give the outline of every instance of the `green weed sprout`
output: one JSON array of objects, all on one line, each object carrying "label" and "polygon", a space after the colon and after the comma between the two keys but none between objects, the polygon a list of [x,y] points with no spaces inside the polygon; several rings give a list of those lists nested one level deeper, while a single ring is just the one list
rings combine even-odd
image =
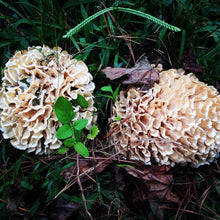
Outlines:
[{"label": "green weed sprout", "polygon": [[101,96],[111,98],[114,102],[114,103],[116,102],[116,98],[118,94],[120,88],[120,84],[115,90],[114,92],[111,86],[112,85],[107,85],[109,86],[104,86],[100,88],[101,91],[106,93],[108,94],[101,94]]},{"label": "green weed sprout", "polygon": [[[120,86],[120,84],[115,90],[114,92],[111,86],[112,85],[107,85],[109,86],[104,86],[100,88],[101,91],[106,93],[108,94],[101,94],[101,96],[106,97],[112,99],[115,104],[117,100],[116,99],[116,98],[119,92]],[[116,116],[116,118],[115,118],[117,121],[122,119],[121,118],[120,116]]]},{"label": "green weed sprout", "polygon": [[[84,143],[81,142],[83,130],[86,126],[88,122],[88,119],[79,119],[74,122],[72,122],[75,116],[74,110],[71,102],[67,100],[67,99],[61,96],[59,96],[54,106],[55,114],[58,119],[62,124],[62,126],[57,130],[56,135],[57,138],[63,140],[63,144],[66,145],[57,150],[59,154],[63,154],[67,152],[68,151],[70,147],[74,147],[77,152],[82,156],[87,157],[89,156],[89,152],[87,148]],[[83,96],[79,95],[78,95],[77,99],[73,101],[74,106],[75,105],[79,105],[84,108],[88,107],[88,103]],[[93,126],[90,128],[90,132],[87,136],[87,139],[93,140],[97,135],[99,132],[99,130],[97,126]]]}]

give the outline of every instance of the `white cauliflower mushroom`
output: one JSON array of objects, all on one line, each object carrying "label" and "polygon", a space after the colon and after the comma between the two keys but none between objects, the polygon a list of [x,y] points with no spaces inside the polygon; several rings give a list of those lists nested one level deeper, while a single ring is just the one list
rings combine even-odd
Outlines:
[{"label": "white cauliflower mushroom", "polygon": [[[115,147],[116,151],[121,153],[129,159],[142,161],[146,164],[151,164],[154,160],[160,165],[167,165],[174,166],[177,162],[185,166],[188,162],[194,167],[198,167],[201,165],[208,164],[219,156],[220,148],[220,96],[217,90],[213,86],[209,86],[204,83],[199,81],[192,73],[185,75],[174,69],[161,72],[159,83],[155,83],[153,87],[147,91],[143,91],[139,88],[134,87],[120,92],[114,107],[110,127],[114,131],[111,136],[111,142]],[[117,121],[118,116],[122,119]]]},{"label": "white cauliflower mushroom", "polygon": [[56,149],[60,148],[62,144],[56,137],[56,132],[59,126],[59,122],[54,112],[54,105],[58,97],[62,96],[69,100],[76,99],[78,94],[83,96],[88,102],[88,108],[84,109],[77,106],[73,108],[76,115],[73,121],[82,118],[88,119],[87,129],[95,123],[96,119],[94,115],[95,108],[92,94],[94,90],[95,86],[92,80],[92,76],[88,71],[86,64],[82,61],[78,61],[65,51],[60,48],[54,48],[35,46],[37,47],[29,47],[28,50],[18,51],[10,59],[6,64],[0,93],[0,128],[5,139],[10,139],[11,144],[17,149],[26,150],[38,154],[49,153]]}]

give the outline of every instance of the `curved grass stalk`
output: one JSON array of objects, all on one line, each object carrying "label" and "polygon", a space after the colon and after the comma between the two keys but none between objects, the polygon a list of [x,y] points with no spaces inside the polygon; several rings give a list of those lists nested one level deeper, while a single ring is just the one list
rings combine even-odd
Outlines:
[{"label": "curved grass stalk", "polygon": [[67,34],[62,37],[67,38],[68,38],[75,34],[76,33],[82,28],[90,22],[99,16],[109,11],[116,10],[129,13],[132,14],[142,17],[143,17],[156,23],[162,26],[175,32],[181,31],[181,29],[175,26],[169,24],[151,15],[147,14],[143,12],[128,8],[118,7],[110,7],[105,9],[104,9],[100,11],[89,17],[83,21],[75,27],[68,32],[67,33]]}]

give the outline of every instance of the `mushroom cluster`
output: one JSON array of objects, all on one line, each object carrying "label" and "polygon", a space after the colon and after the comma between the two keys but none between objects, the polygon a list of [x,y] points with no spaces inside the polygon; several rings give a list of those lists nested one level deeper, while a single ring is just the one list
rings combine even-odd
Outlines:
[{"label": "mushroom cluster", "polygon": [[83,61],[78,61],[65,51],[62,51],[61,48],[50,48],[46,46],[38,47],[31,47],[23,51],[17,51],[6,64],[4,71],[4,76],[2,79],[2,85],[0,93],[0,128],[5,139],[11,139],[11,143],[16,149],[28,150],[28,152],[34,152],[37,154],[50,153],[51,151],[60,147],[62,143],[56,138],[56,131],[59,125],[58,119],[56,118],[53,107],[56,100],[59,96],[63,96],[69,100],[76,99],[79,93],[89,102],[88,108],[84,109],[79,106],[73,107],[76,114],[74,121],[81,118],[88,118],[87,130],[96,120],[96,116],[94,116],[95,107],[93,106],[94,102],[92,93],[95,87],[87,67]]},{"label": "mushroom cluster", "polygon": [[[220,96],[217,90],[213,86],[209,86],[204,83],[199,81],[192,73],[185,75],[174,69],[166,71],[160,72],[160,78],[159,83],[155,83],[153,87],[147,91],[143,91],[139,88],[134,87],[120,92],[114,107],[110,125],[113,132],[111,136],[111,142],[115,147],[116,151],[120,152],[129,159],[138,160],[142,161],[146,164],[151,164],[154,160],[160,165],[167,165],[174,166],[177,162],[185,166],[188,162],[194,167],[198,167],[201,165],[208,164],[214,160],[214,158],[219,156],[220,148]],[[120,121],[116,120],[120,117]]]}]

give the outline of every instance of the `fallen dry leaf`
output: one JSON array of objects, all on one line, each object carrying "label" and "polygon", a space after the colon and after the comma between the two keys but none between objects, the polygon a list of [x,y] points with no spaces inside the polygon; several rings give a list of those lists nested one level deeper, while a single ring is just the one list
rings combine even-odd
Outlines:
[{"label": "fallen dry leaf", "polygon": [[11,184],[6,187],[7,197],[7,209],[9,213],[14,213],[18,211],[18,207],[21,206],[21,207],[25,207],[26,205],[24,197],[26,193],[27,193],[25,189],[20,186],[20,184]]},{"label": "fallen dry leaf", "polygon": [[126,183],[124,173],[122,173],[122,168],[118,167],[119,166],[114,166],[115,176],[115,181],[117,188],[121,191],[123,191],[125,189],[126,185]]},{"label": "fallen dry leaf", "polygon": [[56,205],[54,206],[48,211],[48,215],[51,220],[65,220],[69,218],[75,210],[76,211],[81,210],[82,206],[80,202],[70,202],[66,204],[65,204],[59,200],[58,200]]},{"label": "fallen dry leaf", "polygon": [[[132,193],[134,194],[133,200],[134,202],[140,200],[156,200],[162,202],[170,202],[179,203],[179,198],[173,193],[171,188],[173,181],[173,176],[170,174],[166,174],[166,169],[164,165],[163,167],[155,168],[149,168],[142,170],[136,169],[138,168],[126,167],[125,169],[129,175],[130,175],[139,179],[140,181],[144,183],[143,189],[137,189]],[[139,197],[134,196],[138,194],[135,191],[141,191],[142,192]]]},{"label": "fallen dry leaf", "polygon": [[153,85],[154,83],[159,81],[159,70],[155,68],[152,68],[146,56],[142,56],[136,63],[134,67],[132,68],[117,68],[107,67],[101,71],[106,75],[106,77],[112,80],[118,79],[125,75],[129,75],[127,79],[122,81],[123,84],[128,84],[133,85],[131,84],[138,85],[145,85],[144,89],[147,89]]},{"label": "fallen dry leaf", "polygon": [[170,169],[166,166],[140,166],[137,164],[136,168],[129,167],[125,167],[127,174],[137,179],[132,181],[134,186],[132,192],[130,189],[129,199],[130,203],[134,206],[140,206],[137,204],[144,204],[148,203],[155,218],[156,219],[164,219],[164,210],[159,206],[171,203],[175,203],[179,204],[179,199],[177,195],[172,192],[173,175],[167,173]]},{"label": "fallen dry leaf", "polygon": [[[81,160],[79,161],[79,165],[80,173],[87,172],[89,175],[93,175],[97,173],[100,173],[113,161],[109,160],[104,160],[105,159],[101,160],[87,161]],[[75,164],[70,167],[63,170],[60,174],[64,179],[68,179],[72,177],[73,175],[75,178],[77,171],[77,165]],[[84,178],[80,180],[83,181],[85,181],[89,178],[86,176],[84,176]]]},{"label": "fallen dry leaf", "polygon": [[[158,206],[164,205],[164,206],[168,203],[175,203],[179,204],[179,199],[177,195],[172,192],[173,176],[167,173],[170,169],[166,166],[146,166],[141,163],[136,162],[131,165],[127,164],[121,164],[115,163],[111,160],[99,159],[101,160],[86,161],[82,159],[79,163],[80,173],[86,172],[86,175],[80,176],[80,181],[83,182],[87,181],[94,175],[103,172],[107,166],[111,165],[111,169],[115,176],[115,185],[123,194],[128,196],[127,200],[134,208],[136,204],[141,204],[142,202],[146,202],[150,205],[151,209],[155,216],[159,219],[163,219],[163,210]],[[76,178],[77,168],[76,164],[64,170],[60,175],[67,179],[72,178]]]}]

